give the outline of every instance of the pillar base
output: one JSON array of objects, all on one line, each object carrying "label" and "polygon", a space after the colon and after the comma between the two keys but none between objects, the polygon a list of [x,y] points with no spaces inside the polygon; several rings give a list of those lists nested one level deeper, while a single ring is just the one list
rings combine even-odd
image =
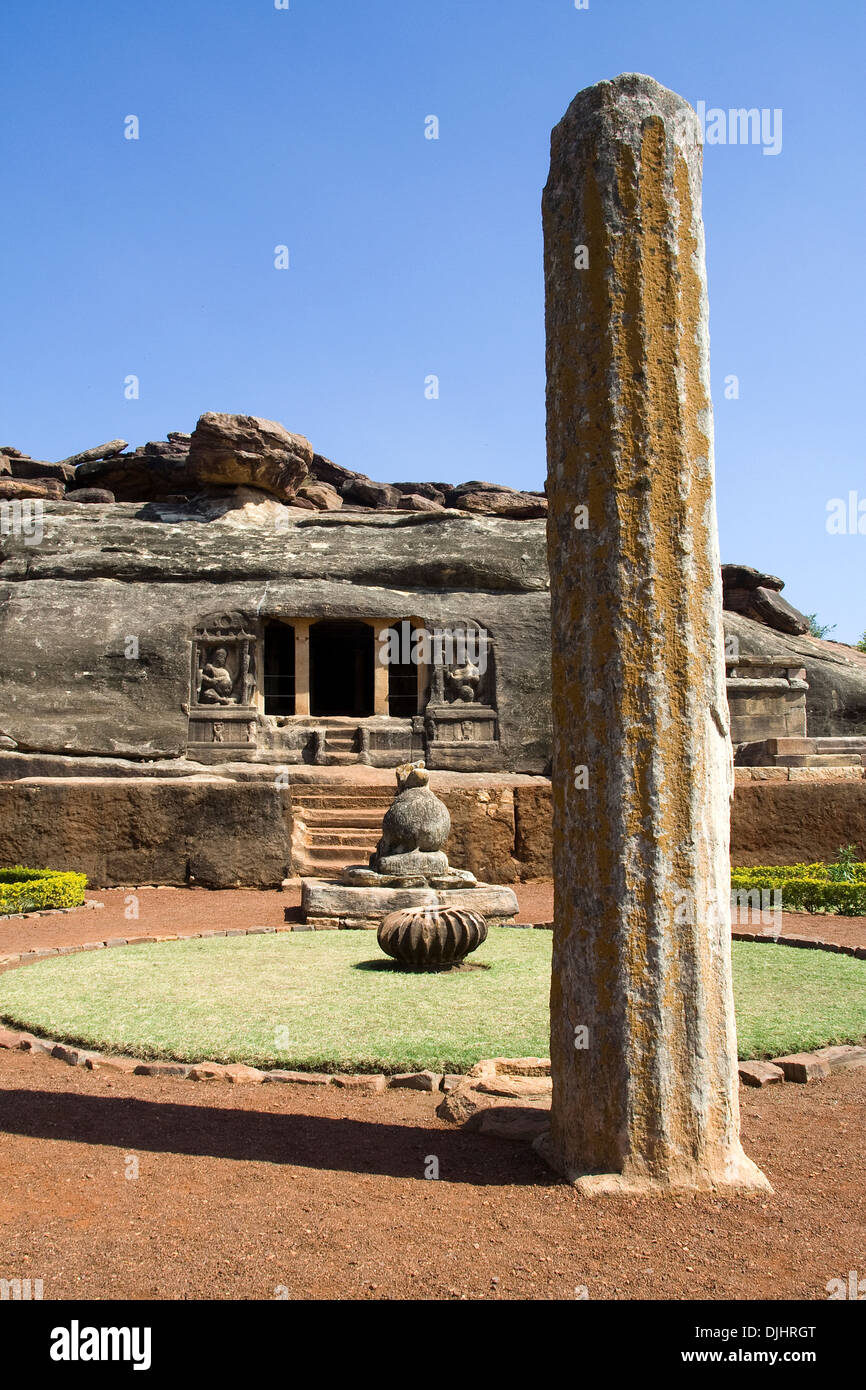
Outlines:
[{"label": "pillar base", "polygon": [[532,1146],[548,1166],[565,1178],[582,1196],[662,1196],[678,1192],[710,1192],[730,1196],[772,1194],[773,1190],[769,1181],[757,1165],[741,1150],[731,1155],[722,1169],[687,1169],[662,1177],[632,1173],[590,1173],[572,1169],[563,1163],[553,1149],[550,1132],[537,1136]]}]

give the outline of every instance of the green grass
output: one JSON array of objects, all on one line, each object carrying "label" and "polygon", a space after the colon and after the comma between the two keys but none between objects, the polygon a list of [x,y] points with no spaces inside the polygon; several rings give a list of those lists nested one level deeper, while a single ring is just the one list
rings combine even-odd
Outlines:
[{"label": "green grass", "polygon": [[[0,1016],[7,1023],[100,1050],[189,1061],[208,1060],[316,1070],[395,1071],[425,1068],[460,1072],[484,1056],[548,1054],[548,1005],[551,933],[492,929],[487,942],[471,959],[490,968],[431,975],[401,973],[379,953],[374,936],[368,933],[284,934],[186,941],[112,949],[41,962],[0,976]],[[866,962],[844,956],[760,943],[733,943],[740,1056],[770,1056],[829,1043],[859,1041],[866,1033]]]}]

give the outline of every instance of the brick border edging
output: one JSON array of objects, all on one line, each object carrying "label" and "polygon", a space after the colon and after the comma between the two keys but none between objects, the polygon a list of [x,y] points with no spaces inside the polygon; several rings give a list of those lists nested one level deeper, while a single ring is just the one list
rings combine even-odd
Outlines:
[{"label": "brick border edging", "polygon": [[[372,1094],[399,1087],[431,1092],[452,1090],[486,1062],[476,1063],[469,1073],[448,1075],[424,1071],[394,1074],[301,1072],[287,1069],[258,1069],[238,1063],[148,1061],[122,1055],[108,1054],[5,1027],[0,1022],[0,1049],[47,1053],[73,1066],[150,1076],[166,1075],[181,1079],[226,1081],[234,1083],[285,1083],[331,1085]],[[788,1081],[802,1083],[824,1078],[838,1071],[866,1066],[866,1046],[838,1045],[776,1058],[737,1060],[741,1084],[757,1087]],[[233,928],[116,938],[64,947],[38,947],[30,951],[0,956],[0,974],[9,964],[29,964],[48,957],[130,945],[155,944],[171,941],[292,932],[292,924],[277,927]],[[732,930],[732,940],[815,949],[866,960],[866,947],[851,947],[806,937],[784,937]],[[553,923],[521,924],[511,925],[551,930]],[[550,1059],[532,1059],[546,1066],[549,1075]]]},{"label": "brick border edging", "polygon": [[732,939],[750,942],[789,946],[802,949],[817,949],[832,953],[845,954],[858,959],[866,959],[866,947],[854,947],[826,941],[820,938],[788,936],[778,936],[732,929]]}]

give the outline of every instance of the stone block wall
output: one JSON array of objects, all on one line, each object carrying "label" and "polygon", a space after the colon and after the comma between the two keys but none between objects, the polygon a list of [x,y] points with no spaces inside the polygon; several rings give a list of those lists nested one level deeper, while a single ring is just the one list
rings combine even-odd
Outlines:
[{"label": "stone block wall", "polygon": [[291,821],[289,792],[272,784],[168,779],[62,778],[0,783],[0,864],[78,870],[86,873],[93,888],[147,883],[222,888],[237,886],[274,889],[287,875],[290,859]]},{"label": "stone block wall", "polygon": [[[233,782],[226,779],[189,780],[153,778],[49,778],[0,783],[0,863],[84,871],[94,888],[148,883],[226,888],[237,886],[276,889],[291,870],[291,790],[265,782]],[[736,866],[833,860],[840,845],[854,843],[866,859],[866,780],[861,769],[839,772],[781,769],[744,769],[738,776],[731,823],[731,859]],[[540,779],[518,783],[491,778],[487,784],[437,790],[453,817],[447,850],[452,863],[489,882],[512,883],[551,876],[552,813],[550,784]]]}]

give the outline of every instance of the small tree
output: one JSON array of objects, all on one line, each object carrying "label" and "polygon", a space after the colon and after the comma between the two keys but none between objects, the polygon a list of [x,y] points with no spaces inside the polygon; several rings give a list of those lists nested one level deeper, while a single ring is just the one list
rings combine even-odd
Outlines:
[{"label": "small tree", "polygon": [[864,632],[859,640],[855,645],[857,650],[866,653],[866,630]]},{"label": "small tree", "polygon": [[817,614],[813,613],[806,616],[809,623],[809,631],[812,636],[823,640],[828,634],[836,629],[837,624],[827,625],[818,623],[817,618]]}]

